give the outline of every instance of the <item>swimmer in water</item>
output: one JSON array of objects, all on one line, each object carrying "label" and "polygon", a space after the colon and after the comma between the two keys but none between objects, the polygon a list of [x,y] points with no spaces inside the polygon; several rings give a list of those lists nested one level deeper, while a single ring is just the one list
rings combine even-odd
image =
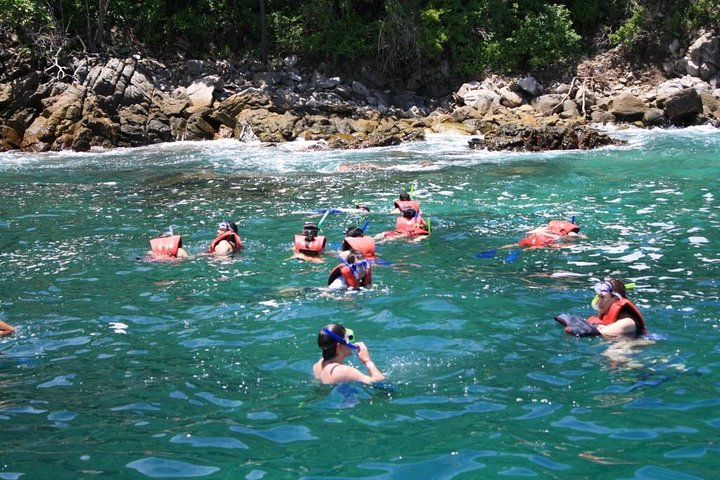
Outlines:
[{"label": "swimmer in water", "polygon": [[328,287],[330,290],[351,289],[356,290],[361,287],[368,288],[372,285],[372,269],[370,263],[360,251],[353,250],[344,252],[338,257],[342,261],[331,272],[328,278]]},{"label": "swimmer in water", "polygon": [[322,257],[327,241],[326,237],[319,235],[319,229],[318,225],[312,222],[305,222],[302,229],[302,233],[294,235],[294,253],[291,258],[313,262],[320,263],[324,261]]},{"label": "swimmer in water", "polygon": [[179,235],[174,235],[172,231],[162,233],[160,237],[150,240],[152,257],[157,258],[181,258],[189,256],[183,247],[182,237]]},{"label": "swimmer in water", "polygon": [[226,255],[242,251],[242,242],[238,233],[238,227],[236,223],[227,221],[223,221],[218,225],[217,236],[211,243],[208,250],[208,253],[218,255]]},{"label": "swimmer in water", "polygon": [[[324,384],[335,384],[349,382],[361,382],[365,384],[370,384],[384,380],[385,376],[375,365],[371,358],[368,350],[363,342],[353,342],[354,338],[353,331],[338,323],[332,323],[322,328],[318,334],[317,343],[322,352],[322,357],[313,366],[313,374],[315,378]],[[355,367],[344,364],[345,359],[351,356],[354,351],[367,370],[368,374],[363,373]]]},{"label": "swimmer in water", "polygon": [[624,283],[617,279],[612,278],[603,282],[598,283],[593,287],[597,295],[592,306],[598,309],[598,314],[585,319],[579,317],[563,314],[556,316],[555,320],[564,325],[567,333],[579,336],[595,336],[600,335],[609,337],[630,336],[640,336],[646,333],[645,323],[642,313],[627,297],[627,292]]}]

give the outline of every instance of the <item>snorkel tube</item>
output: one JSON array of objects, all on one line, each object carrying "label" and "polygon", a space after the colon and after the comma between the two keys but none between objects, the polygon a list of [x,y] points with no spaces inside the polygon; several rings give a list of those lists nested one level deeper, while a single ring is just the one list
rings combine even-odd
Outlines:
[{"label": "snorkel tube", "polygon": [[325,213],[317,225],[319,231],[323,222],[324,222],[330,212],[330,209],[327,209]]},{"label": "snorkel tube", "polygon": [[338,342],[345,345],[354,350],[359,350],[359,346],[351,342],[347,341],[341,337],[331,330],[323,326],[322,332],[329,336]]}]

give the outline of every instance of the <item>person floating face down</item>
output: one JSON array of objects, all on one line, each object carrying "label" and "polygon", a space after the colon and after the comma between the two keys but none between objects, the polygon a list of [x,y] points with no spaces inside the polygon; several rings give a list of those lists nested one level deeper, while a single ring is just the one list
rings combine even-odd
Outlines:
[{"label": "person floating face down", "polygon": [[358,289],[361,287],[367,288],[371,286],[372,281],[371,266],[369,261],[358,251],[354,250],[348,253],[346,257],[340,256],[341,263],[332,270],[328,278],[328,287],[333,290],[346,289]]},{"label": "person floating face down", "polygon": [[559,220],[552,220],[545,226],[539,227],[528,232],[525,238],[521,239],[518,243],[519,246],[535,248],[540,247],[547,247],[561,241],[569,239],[573,237],[581,237],[580,232],[580,226],[569,221]]},{"label": "person floating face down", "polygon": [[395,230],[398,233],[409,236],[422,235],[429,235],[429,230],[427,224],[424,219],[420,216],[419,211],[412,208],[407,208],[402,211],[402,215],[396,219]]},{"label": "person floating face down", "polygon": [[178,258],[187,257],[188,255],[183,246],[182,237],[179,235],[174,235],[173,232],[167,232],[158,237],[150,240],[151,250],[153,256],[157,258]]},{"label": "person floating face down", "polygon": [[298,234],[294,235],[294,250],[296,254],[300,254],[312,257],[316,257],[321,255],[326,247],[326,236],[320,236],[318,226],[312,222],[305,222],[303,226],[302,234]]},{"label": "person floating face down", "polygon": [[208,250],[209,253],[217,255],[226,255],[239,252],[243,249],[241,238],[238,234],[238,228],[235,222],[223,221],[218,225],[217,236],[211,243]]},{"label": "person floating face down", "polygon": [[391,213],[400,214],[408,208],[412,208],[420,214],[421,212],[420,205],[418,201],[412,200],[410,194],[407,192],[401,192],[398,199],[394,201],[393,208]]},{"label": "person floating face down", "polygon": [[593,324],[603,336],[634,335],[643,335],[646,331],[644,318],[637,306],[627,298],[626,288],[623,282],[617,279],[612,278],[603,282],[597,283],[594,287],[598,299],[592,303],[598,310],[598,314],[587,319],[588,323]]},{"label": "person floating face down", "polygon": [[350,252],[354,250],[362,253],[365,258],[372,261],[376,259],[376,244],[374,239],[369,236],[365,236],[363,230],[357,227],[351,227],[346,230],[346,235],[341,245],[341,252]]},{"label": "person floating face down", "polygon": [[[322,328],[318,334],[317,343],[322,352],[322,357],[313,366],[313,374],[315,378],[324,384],[335,384],[349,382],[360,382],[368,384],[384,380],[385,377],[375,365],[364,342],[353,342],[354,338],[353,331],[337,323],[332,323]],[[351,356],[353,352],[357,353],[358,359],[363,363],[369,374],[363,373],[355,367],[344,364],[345,359]]]}]

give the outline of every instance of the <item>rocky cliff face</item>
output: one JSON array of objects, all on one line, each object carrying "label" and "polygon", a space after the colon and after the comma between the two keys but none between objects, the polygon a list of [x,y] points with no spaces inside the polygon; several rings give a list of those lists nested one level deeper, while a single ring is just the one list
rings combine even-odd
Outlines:
[{"label": "rocky cliff face", "polygon": [[[289,58],[274,69],[193,60],[167,66],[151,59],[88,57],[74,60],[71,81],[43,78],[43,72],[25,66],[5,71],[0,84],[0,150],[40,151],[69,149],[84,151],[94,147],[130,147],[170,141],[234,138],[240,141],[285,142],[300,138],[322,141],[313,148],[358,148],[385,145],[423,138],[427,132],[450,132],[476,137],[471,146],[480,147],[486,134],[496,139],[491,144],[500,146],[512,131],[524,138],[523,149],[590,148],[603,143],[583,132],[596,123],[629,123],[642,127],[720,122],[719,79],[720,40],[713,33],[703,32],[687,51],[671,44],[664,73],[671,78],[639,79],[607,63],[607,57],[579,65],[578,75],[568,82],[542,85],[531,76],[513,79],[494,76],[462,85],[451,98],[427,99],[410,92],[388,90],[372,75],[352,80],[325,77],[316,72],[301,72],[296,58]],[[558,131],[566,132],[561,142],[550,141]]]}]

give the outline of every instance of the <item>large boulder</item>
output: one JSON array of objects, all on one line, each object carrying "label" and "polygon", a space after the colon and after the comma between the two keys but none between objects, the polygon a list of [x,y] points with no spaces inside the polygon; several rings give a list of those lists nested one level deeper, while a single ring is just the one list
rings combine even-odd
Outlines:
[{"label": "large boulder", "polygon": [[194,82],[189,86],[187,88],[187,94],[194,109],[199,109],[211,107],[214,101],[214,95],[216,91],[221,91],[224,87],[224,81],[217,75],[210,75]]},{"label": "large boulder", "polygon": [[684,124],[693,121],[698,115],[703,113],[703,105],[701,97],[695,89],[691,88],[687,88],[669,97],[664,103],[664,112],[666,117],[674,124]]},{"label": "large boulder", "polygon": [[609,107],[609,111],[617,120],[631,122],[642,120],[648,108],[642,100],[636,96],[628,93],[622,93],[612,98]]},{"label": "large boulder", "polygon": [[538,112],[542,114],[546,114],[559,113],[563,111],[563,103],[566,97],[565,95],[555,94],[549,94],[536,97],[531,102],[532,107]]}]

